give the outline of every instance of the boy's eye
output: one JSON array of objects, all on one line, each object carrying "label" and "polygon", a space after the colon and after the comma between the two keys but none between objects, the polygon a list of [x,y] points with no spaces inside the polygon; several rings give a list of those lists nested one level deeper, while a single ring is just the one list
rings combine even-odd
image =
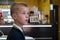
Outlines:
[{"label": "boy's eye", "polygon": [[21,13],[24,14],[26,13]]},{"label": "boy's eye", "polygon": [[21,13],[24,14],[29,14],[27,13],[23,12],[25,13]]}]

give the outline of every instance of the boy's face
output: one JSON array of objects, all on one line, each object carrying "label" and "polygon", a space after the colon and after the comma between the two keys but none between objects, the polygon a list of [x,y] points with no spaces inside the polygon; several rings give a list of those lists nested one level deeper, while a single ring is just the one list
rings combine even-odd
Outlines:
[{"label": "boy's face", "polygon": [[16,20],[14,21],[18,21],[16,22],[22,25],[28,24],[28,16],[29,18],[28,13],[28,7],[22,6],[21,6],[18,12],[17,14],[16,12],[14,19]]}]

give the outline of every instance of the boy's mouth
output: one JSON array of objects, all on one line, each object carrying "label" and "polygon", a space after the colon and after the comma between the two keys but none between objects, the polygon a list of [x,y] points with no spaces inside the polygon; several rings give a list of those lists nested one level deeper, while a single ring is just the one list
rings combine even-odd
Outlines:
[{"label": "boy's mouth", "polygon": [[28,22],[28,20],[24,20],[27,22]]}]

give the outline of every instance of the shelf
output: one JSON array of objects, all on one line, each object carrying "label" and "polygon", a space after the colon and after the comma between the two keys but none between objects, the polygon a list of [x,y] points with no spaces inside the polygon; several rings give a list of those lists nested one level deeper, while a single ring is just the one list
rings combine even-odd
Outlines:
[{"label": "shelf", "polygon": [[[25,25],[22,27],[52,27],[52,25]],[[0,27],[13,27],[13,25],[0,25]]]}]

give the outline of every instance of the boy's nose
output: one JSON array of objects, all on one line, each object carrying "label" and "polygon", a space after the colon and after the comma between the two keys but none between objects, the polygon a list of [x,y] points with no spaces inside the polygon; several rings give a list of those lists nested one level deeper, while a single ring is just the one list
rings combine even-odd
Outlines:
[{"label": "boy's nose", "polygon": [[30,15],[26,14],[26,18],[29,18],[29,16]]}]

